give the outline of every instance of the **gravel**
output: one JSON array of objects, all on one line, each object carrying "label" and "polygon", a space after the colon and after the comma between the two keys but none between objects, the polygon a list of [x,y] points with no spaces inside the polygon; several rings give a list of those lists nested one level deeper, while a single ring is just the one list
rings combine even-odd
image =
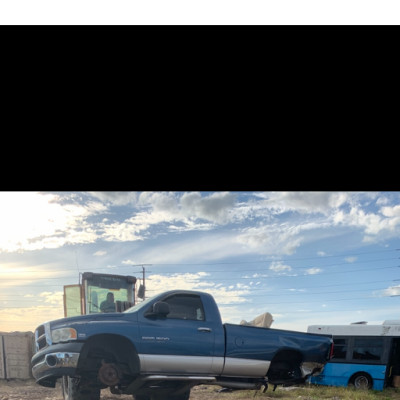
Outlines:
[{"label": "gravel", "polygon": [[[60,387],[52,388],[47,388],[36,384],[34,380],[20,380],[14,379],[9,381],[0,379],[0,400],[63,400]],[[219,387],[211,386],[197,386],[192,389],[191,393],[190,400],[228,400],[229,396],[229,393],[218,393]],[[112,395],[109,390],[106,389],[101,391],[101,400],[132,400],[132,396],[128,395]]]}]

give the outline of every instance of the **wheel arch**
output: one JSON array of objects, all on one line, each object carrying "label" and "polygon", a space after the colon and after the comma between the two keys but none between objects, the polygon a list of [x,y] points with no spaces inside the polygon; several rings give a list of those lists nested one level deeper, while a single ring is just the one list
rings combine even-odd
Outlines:
[{"label": "wheel arch", "polygon": [[352,374],[348,381],[348,385],[355,385],[355,381],[357,377],[364,376],[369,380],[369,384],[368,387],[369,389],[373,387],[373,379],[370,373],[369,373],[365,371],[361,370]]},{"label": "wheel arch", "polygon": [[288,348],[286,349],[282,349],[277,352],[274,356],[271,361],[271,365],[275,362],[281,362],[283,361],[288,362],[292,362],[297,364],[300,366],[303,360],[303,355],[299,350],[295,349]]},{"label": "wheel arch", "polygon": [[93,356],[100,358],[103,356],[106,358],[112,355],[115,357],[117,362],[124,362],[128,365],[133,376],[140,372],[140,360],[135,346],[128,338],[122,335],[105,333],[107,334],[100,334],[94,335],[88,338],[83,347],[79,358],[78,369],[83,368],[88,357]]},{"label": "wheel arch", "polygon": [[270,382],[276,384],[281,384],[287,382],[301,382],[303,379],[301,369],[301,365],[303,361],[303,355],[300,351],[296,349],[286,348],[278,351],[273,357],[271,361],[270,366],[268,370],[267,376]]}]

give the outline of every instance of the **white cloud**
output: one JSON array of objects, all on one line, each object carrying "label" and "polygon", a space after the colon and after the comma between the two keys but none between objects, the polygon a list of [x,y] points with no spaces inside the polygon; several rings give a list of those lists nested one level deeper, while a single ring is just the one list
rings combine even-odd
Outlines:
[{"label": "white cloud", "polygon": [[198,192],[193,192],[189,193],[185,193],[180,200],[180,203],[182,207],[182,211],[184,215],[191,217],[201,218],[215,223],[224,224],[230,221],[230,212],[235,204],[236,195],[228,192],[217,192],[207,196],[203,196]]},{"label": "white cloud", "polygon": [[287,265],[285,265],[281,262],[274,262],[270,265],[269,269],[275,272],[281,273],[282,272],[290,271],[293,269],[289,266]]},{"label": "white cloud", "polygon": [[139,206],[154,210],[158,212],[159,211],[167,212],[171,214],[179,214],[179,205],[178,207],[179,199],[179,194],[172,192],[141,192],[138,198],[138,204]]},{"label": "white cloud", "polygon": [[379,206],[384,206],[390,203],[390,199],[387,196],[379,195],[376,201],[376,204]]},{"label": "white cloud", "polygon": [[55,279],[53,278],[62,279],[69,272],[57,269],[52,269],[52,264],[43,265],[37,264],[34,267],[19,263],[0,263],[0,276],[1,288],[9,288],[21,286],[29,286],[33,281],[36,282],[42,280]]},{"label": "white cloud", "polygon": [[136,224],[131,220],[120,223],[118,222],[106,225],[103,225],[103,232],[102,239],[106,241],[115,242],[135,241],[144,239],[142,235],[138,234],[142,231],[147,229],[150,225]]},{"label": "white cloud", "polygon": [[[137,204],[146,210],[136,212],[133,216],[122,221],[114,222],[110,223],[106,221],[102,224],[103,236],[106,241],[127,241],[144,240],[146,237],[146,233],[152,226],[164,224],[167,230],[178,232],[200,230],[208,230],[212,228],[215,223],[227,223],[234,203],[235,195],[228,193],[214,193],[208,196],[203,196],[197,192],[185,193],[179,198],[177,193],[163,192],[144,192],[139,195]],[[198,219],[207,221],[209,222],[202,222]]]},{"label": "white cloud", "polygon": [[314,275],[319,273],[322,272],[322,269],[318,268],[310,268],[306,270],[306,274],[310,275]]},{"label": "white cloud", "polygon": [[299,247],[303,239],[302,237],[298,235],[301,229],[298,225],[294,226],[287,224],[280,225],[276,224],[269,224],[254,227],[244,228],[241,233],[237,236],[237,241],[255,252],[268,255],[269,254],[278,254],[282,255],[287,254],[293,254],[297,247]]},{"label": "white cloud", "polygon": [[144,192],[139,195],[138,201],[138,205],[147,209],[150,214],[157,213],[164,216],[165,221],[177,221],[185,223],[193,222],[198,219],[202,219],[212,223],[221,224],[225,224],[231,220],[231,214],[235,204],[236,194],[227,192],[216,192],[208,195],[197,192],[187,192],[183,193],[167,192]]},{"label": "white cloud", "polygon": [[55,292],[43,292],[39,294],[39,297],[42,297],[46,303],[58,305],[61,307],[63,307],[63,291],[59,291]]},{"label": "white cloud", "polygon": [[378,234],[384,227],[385,222],[379,215],[372,213],[366,213],[364,210],[356,208],[352,208],[349,215],[349,221],[351,225],[363,227],[365,231],[365,233],[369,234],[374,235]]},{"label": "white cloud", "polygon": [[134,204],[137,202],[139,194],[136,192],[126,192],[110,191],[108,192],[86,192],[90,195],[102,202],[108,203],[117,206],[121,206],[130,204]]},{"label": "white cloud", "polygon": [[383,296],[400,296],[400,285],[396,286],[390,287],[381,291],[376,292],[374,293]]},{"label": "white cloud", "polygon": [[[156,264],[177,263],[181,263],[191,259],[200,262],[205,262],[211,260],[217,260],[226,257],[233,257],[245,254],[249,252],[249,250],[237,244],[235,236],[231,233],[218,234],[210,232],[206,235],[198,237],[198,236],[193,237],[189,236],[183,237],[180,240],[161,244],[156,244],[140,251],[140,259],[145,260],[149,263]],[[139,253],[136,257],[139,258]]]},{"label": "white cloud", "polygon": [[68,243],[86,243],[94,241],[96,237],[95,232],[85,223],[85,219],[90,215],[104,210],[104,207],[97,203],[90,203],[85,206],[74,204],[60,204],[59,195],[33,192],[0,192],[0,251],[9,252],[20,250],[36,250],[46,248],[56,248]]},{"label": "white cloud", "polygon": [[[374,193],[308,192],[285,192],[253,193],[244,201],[238,201],[242,193],[217,192],[213,193],[188,192],[184,193],[173,192],[79,192],[64,194],[25,192],[1,192],[0,197],[0,226],[7,226],[6,230],[0,228],[0,251],[32,250],[46,248],[55,248],[68,244],[92,243],[101,239],[109,242],[142,241],[150,237],[156,226],[158,235],[170,232],[201,231],[210,230],[221,224],[245,222],[236,240],[244,249],[262,254],[293,254],[302,243],[313,239],[312,232],[323,228],[328,236],[331,225],[364,229],[366,242],[399,234],[400,222],[400,205],[388,206],[388,198]],[[381,205],[380,213],[364,210],[361,206],[362,195],[370,202],[377,198],[376,203]],[[288,212],[297,213],[297,217],[290,221],[286,219],[278,222],[277,216]],[[128,206],[120,218],[112,207]],[[102,213],[102,222],[93,220]],[[310,218],[316,214],[320,214],[317,220]]]},{"label": "white cloud", "polygon": [[199,272],[197,273],[189,273],[179,274],[179,273],[168,276],[153,274],[146,280],[149,290],[147,293],[147,297],[153,296],[168,290],[173,290],[177,288],[181,290],[199,290],[212,294],[218,304],[245,303],[247,300],[246,296],[250,293],[248,286],[237,284],[226,287],[222,285],[216,285],[211,279],[207,280],[209,274],[205,272]]},{"label": "white cloud", "polygon": [[327,214],[333,209],[335,209],[343,205],[349,199],[349,194],[342,192],[271,192],[266,195],[268,206],[280,213],[291,211],[302,213],[308,213],[312,214],[318,212],[318,213]]},{"label": "white cloud", "polygon": [[400,217],[400,205],[397,205],[393,207],[386,206],[388,207],[382,207],[381,210],[382,215],[383,215],[386,217]]},{"label": "white cloud", "polygon": [[345,223],[346,219],[346,215],[344,211],[342,210],[338,210],[333,213],[333,215],[332,220],[335,225],[339,225],[343,223]]},{"label": "white cloud", "polygon": [[[373,209],[367,210],[367,204],[361,205],[360,202],[353,201],[349,211],[341,210],[337,211],[333,216],[332,220],[334,224],[352,228],[359,229],[365,234],[364,238],[364,242],[376,242],[386,240],[399,235],[400,233],[400,205],[382,207],[378,210],[374,211]],[[374,193],[369,195],[373,198]]]},{"label": "white cloud", "polygon": [[[267,278],[270,276],[267,274],[263,274],[255,273],[251,275],[251,278]],[[246,278],[250,278],[249,276],[245,276]]]}]

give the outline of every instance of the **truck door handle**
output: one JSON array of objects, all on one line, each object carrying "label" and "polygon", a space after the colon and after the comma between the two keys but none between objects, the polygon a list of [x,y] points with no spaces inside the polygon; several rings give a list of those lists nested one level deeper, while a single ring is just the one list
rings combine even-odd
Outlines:
[{"label": "truck door handle", "polygon": [[208,332],[208,333],[212,332],[212,329],[210,328],[204,327],[200,327],[199,326],[198,331],[203,332]]}]

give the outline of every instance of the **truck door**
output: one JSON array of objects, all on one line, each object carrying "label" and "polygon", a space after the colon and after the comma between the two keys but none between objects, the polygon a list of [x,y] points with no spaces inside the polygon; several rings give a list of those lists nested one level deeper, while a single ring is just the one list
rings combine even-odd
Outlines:
[{"label": "truck door", "polygon": [[223,363],[223,357],[215,357],[215,326],[207,321],[202,301],[200,296],[191,294],[174,294],[162,301],[168,303],[170,312],[164,317],[145,316],[143,322],[139,323],[141,344],[140,349],[140,357],[143,371],[154,373],[158,372],[180,374],[190,373],[209,374],[217,374],[222,371]]}]

